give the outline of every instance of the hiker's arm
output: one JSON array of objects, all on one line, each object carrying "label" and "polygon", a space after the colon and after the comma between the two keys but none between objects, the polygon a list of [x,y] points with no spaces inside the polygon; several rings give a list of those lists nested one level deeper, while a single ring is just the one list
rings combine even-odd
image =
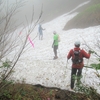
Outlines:
[{"label": "hiker's arm", "polygon": [[44,29],[45,31],[45,29],[41,27],[43,31]]},{"label": "hiker's arm", "polygon": [[70,50],[67,56],[67,60],[69,60],[72,56],[72,50]]},{"label": "hiker's arm", "polygon": [[87,51],[82,50],[83,54],[83,58],[84,57],[88,59],[90,58],[90,53],[85,52]]}]

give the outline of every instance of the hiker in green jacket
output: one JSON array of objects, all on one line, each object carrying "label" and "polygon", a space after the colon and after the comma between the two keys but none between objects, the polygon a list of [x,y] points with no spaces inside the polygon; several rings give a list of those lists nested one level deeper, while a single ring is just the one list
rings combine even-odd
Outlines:
[{"label": "hiker in green jacket", "polygon": [[52,47],[54,52],[54,56],[55,55],[53,59],[57,59],[58,58],[57,53],[57,52],[59,41],[58,40],[59,36],[54,30],[53,34],[54,34],[53,38],[53,42]]}]

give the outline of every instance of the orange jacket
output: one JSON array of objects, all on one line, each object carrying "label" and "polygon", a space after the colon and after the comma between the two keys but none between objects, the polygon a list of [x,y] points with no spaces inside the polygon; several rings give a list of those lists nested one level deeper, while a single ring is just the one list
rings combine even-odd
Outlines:
[{"label": "orange jacket", "polygon": [[[86,52],[82,49],[82,51],[80,48],[76,47],[75,48],[70,50],[67,56],[67,59],[73,58],[74,56],[74,52],[73,54],[74,50],[80,50],[80,57],[89,59],[90,58],[90,54]],[[82,63],[78,64],[73,64],[72,62],[72,68],[83,68],[84,64],[84,60]]]}]

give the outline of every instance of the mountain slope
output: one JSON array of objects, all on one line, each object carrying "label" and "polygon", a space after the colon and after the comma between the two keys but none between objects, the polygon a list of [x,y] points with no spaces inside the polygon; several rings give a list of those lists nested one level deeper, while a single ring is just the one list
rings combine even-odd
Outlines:
[{"label": "mountain slope", "polygon": [[82,7],[80,10],[78,9],[77,11],[81,11],[78,15],[73,18],[72,20],[68,21],[69,22],[65,25],[64,30],[66,30],[74,28],[87,28],[87,27],[100,25],[100,1],[98,0],[94,0],[96,1],[92,1],[89,5],[89,7],[85,6],[86,8],[86,9],[82,11]]}]

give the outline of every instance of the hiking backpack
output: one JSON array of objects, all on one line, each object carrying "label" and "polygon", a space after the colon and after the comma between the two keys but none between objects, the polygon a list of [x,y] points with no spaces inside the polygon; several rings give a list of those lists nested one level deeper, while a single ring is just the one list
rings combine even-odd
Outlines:
[{"label": "hiking backpack", "polygon": [[76,50],[78,51],[74,50],[73,51],[73,55],[72,60],[73,64],[78,64],[82,63],[83,59],[81,54],[81,50]]},{"label": "hiking backpack", "polygon": [[60,40],[60,36],[58,34],[58,42],[62,41]]}]

